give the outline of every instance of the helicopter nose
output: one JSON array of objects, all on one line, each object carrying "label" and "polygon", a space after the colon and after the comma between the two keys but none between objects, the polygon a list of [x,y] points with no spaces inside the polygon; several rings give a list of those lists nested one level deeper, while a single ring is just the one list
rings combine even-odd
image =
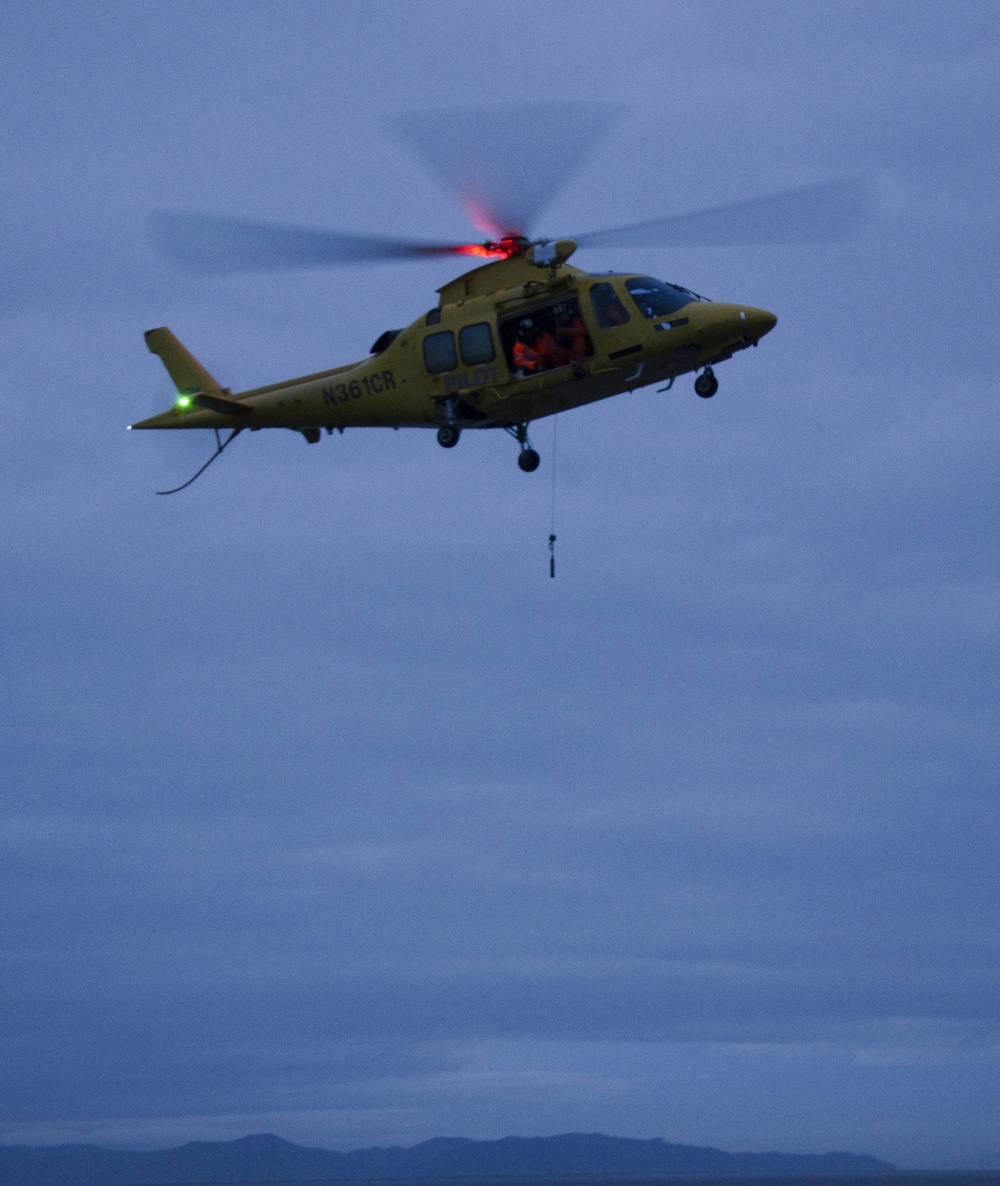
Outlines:
[{"label": "helicopter nose", "polygon": [[777,323],[777,317],[769,311],[757,308],[747,307],[741,309],[741,319],[744,320],[749,337],[757,341],[773,329]]}]

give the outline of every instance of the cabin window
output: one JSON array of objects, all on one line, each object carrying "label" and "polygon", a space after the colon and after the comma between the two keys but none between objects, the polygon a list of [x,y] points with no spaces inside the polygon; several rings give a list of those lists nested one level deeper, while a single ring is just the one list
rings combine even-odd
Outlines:
[{"label": "cabin window", "polygon": [[593,305],[599,324],[605,328],[612,328],[629,322],[630,316],[612,284],[607,281],[591,286],[590,292]]},{"label": "cabin window", "polygon": [[464,327],[459,332],[459,342],[463,363],[467,365],[476,365],[491,362],[495,356],[495,350],[489,323],[483,322]]},{"label": "cabin window", "polygon": [[499,327],[502,348],[511,374],[516,378],[526,378],[541,372],[571,365],[579,367],[585,359],[593,356],[593,344],[582,317],[578,297],[572,296],[557,302],[526,309],[501,321]]},{"label": "cabin window", "polygon": [[666,316],[689,304],[695,299],[692,295],[664,282],[648,277],[636,277],[626,280],[626,288],[643,316],[647,318]]},{"label": "cabin window", "polygon": [[433,374],[443,373],[454,369],[457,365],[457,360],[454,335],[452,331],[448,330],[426,336],[423,343],[424,359],[428,371]]}]

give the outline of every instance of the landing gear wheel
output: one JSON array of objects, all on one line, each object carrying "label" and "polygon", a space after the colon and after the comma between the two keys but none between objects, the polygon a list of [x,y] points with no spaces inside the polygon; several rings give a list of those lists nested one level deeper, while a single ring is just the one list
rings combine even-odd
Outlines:
[{"label": "landing gear wheel", "polygon": [[525,472],[533,472],[539,467],[540,461],[540,456],[537,451],[531,448],[526,448],[519,453],[518,460],[518,466]]},{"label": "landing gear wheel", "polygon": [[454,425],[450,424],[446,424],[439,427],[437,434],[438,443],[445,448],[452,448],[458,443],[461,433],[461,429]]},{"label": "landing gear wheel", "polygon": [[719,383],[711,368],[707,367],[703,373],[697,378],[694,384],[694,388],[697,395],[703,398],[710,398],[715,395],[719,387]]}]

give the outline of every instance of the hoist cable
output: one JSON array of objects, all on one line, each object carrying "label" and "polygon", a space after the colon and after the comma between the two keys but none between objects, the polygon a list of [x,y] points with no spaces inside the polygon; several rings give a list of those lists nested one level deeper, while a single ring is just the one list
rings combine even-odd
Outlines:
[{"label": "hoist cable", "polygon": [[556,508],[556,474],[558,413],[553,418],[552,462],[551,502],[549,546],[550,560],[549,566],[550,570],[550,578],[555,578],[555,560],[554,549],[556,538],[555,530]]}]

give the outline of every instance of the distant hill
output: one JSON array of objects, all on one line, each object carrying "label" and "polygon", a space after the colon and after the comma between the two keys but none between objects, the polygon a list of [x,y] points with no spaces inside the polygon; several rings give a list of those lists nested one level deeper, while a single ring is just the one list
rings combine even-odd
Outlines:
[{"label": "distant hill", "polygon": [[890,1174],[896,1167],[869,1156],[833,1152],[821,1154],[731,1153],[716,1149],[591,1134],[481,1141],[456,1138],[436,1138],[411,1147],[370,1148],[346,1153],[303,1147],[264,1133],[229,1142],[193,1142],[175,1149],[147,1152],[111,1150],[92,1145],[0,1147],[0,1182],[5,1186],[169,1186],[198,1183],[329,1182],[410,1182],[434,1180],[525,1181],[639,1179],[678,1177],[857,1177]]},{"label": "distant hill", "polygon": [[1000,1151],[981,1151],[955,1160],[955,1168],[961,1171],[982,1173],[987,1172],[995,1173],[1000,1171]]}]

